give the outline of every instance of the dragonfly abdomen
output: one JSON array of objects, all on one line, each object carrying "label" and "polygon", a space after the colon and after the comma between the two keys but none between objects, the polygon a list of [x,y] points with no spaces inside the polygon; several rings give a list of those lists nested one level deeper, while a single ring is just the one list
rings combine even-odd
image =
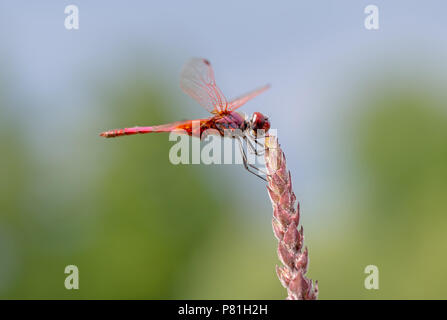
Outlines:
[{"label": "dragonfly abdomen", "polygon": [[154,126],[138,127],[118,129],[114,129],[106,131],[101,133],[100,136],[110,138],[121,136],[129,135],[150,133],[157,132],[172,132],[185,133],[189,135],[193,135],[197,136],[199,134],[195,134],[195,125],[194,121],[199,121],[197,127],[201,130],[205,123],[204,119],[191,121],[191,120],[182,121],[166,124]]},{"label": "dragonfly abdomen", "polygon": [[157,127],[134,127],[132,128],[114,129],[103,132],[99,135],[108,138],[110,138],[127,135],[141,134],[145,133],[156,132],[154,129]]}]

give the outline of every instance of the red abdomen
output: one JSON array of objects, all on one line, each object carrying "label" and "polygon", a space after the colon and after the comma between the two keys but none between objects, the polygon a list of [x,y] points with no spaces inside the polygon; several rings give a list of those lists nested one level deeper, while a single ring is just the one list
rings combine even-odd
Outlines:
[{"label": "red abdomen", "polygon": [[220,114],[213,117],[204,119],[188,120],[155,126],[138,127],[119,129],[115,129],[103,132],[99,135],[108,138],[121,136],[157,132],[174,132],[183,133],[192,136],[201,137],[206,130],[215,129],[222,137],[224,134],[224,130],[228,130],[241,129],[245,119],[239,114],[235,112],[233,112],[226,114]]}]

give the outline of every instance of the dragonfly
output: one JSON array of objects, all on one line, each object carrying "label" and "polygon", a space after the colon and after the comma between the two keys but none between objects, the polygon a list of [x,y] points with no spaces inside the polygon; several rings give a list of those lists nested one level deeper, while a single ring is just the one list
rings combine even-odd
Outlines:
[{"label": "dragonfly", "polygon": [[99,135],[108,138],[130,135],[163,132],[179,132],[203,139],[209,133],[232,138],[238,141],[244,167],[249,172],[266,181],[264,171],[248,161],[246,149],[257,156],[263,154],[256,146],[263,146],[259,139],[267,135],[270,128],[270,122],[268,117],[259,112],[255,112],[249,117],[236,110],[255,97],[267,90],[271,85],[265,85],[232,100],[228,101],[216,83],[213,69],[210,62],[203,58],[191,58],[184,66],[181,72],[180,88],[213,115],[211,117],[192,120],[179,121],[160,125],[118,129],[114,129],[103,132]]}]

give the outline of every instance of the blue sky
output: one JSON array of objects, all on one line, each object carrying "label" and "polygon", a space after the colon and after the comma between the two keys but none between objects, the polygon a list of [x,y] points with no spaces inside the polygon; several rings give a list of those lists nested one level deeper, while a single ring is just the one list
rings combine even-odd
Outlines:
[{"label": "blue sky", "polygon": [[[331,186],[327,179],[337,174],[328,162],[334,147],[340,142],[331,127],[342,111],[338,100],[350,93],[375,68],[401,63],[407,70],[418,66],[445,74],[446,40],[447,22],[445,16],[447,5],[446,1],[411,1],[405,0],[383,1],[212,1],[96,1],[3,1],[0,6],[1,65],[14,71],[13,77],[17,87],[29,95],[48,101],[48,105],[27,105],[29,113],[42,117],[41,121],[48,123],[61,120],[61,126],[89,115],[92,107],[78,75],[86,71],[101,72],[137,58],[141,61],[140,52],[144,52],[148,71],[162,74],[163,82],[172,83],[172,93],[185,101],[184,115],[201,116],[205,114],[192,100],[182,94],[178,86],[179,72],[184,62],[192,56],[206,57],[213,63],[218,83],[228,97],[236,96],[265,83],[272,84],[271,90],[244,106],[244,112],[262,111],[271,117],[273,126],[277,128],[291,167],[300,181],[297,192],[303,197],[315,198]],[[80,30],[68,32],[64,27],[64,7],[70,4],[78,5],[80,13]],[[380,30],[367,32],[364,27],[364,9],[369,3],[379,6]],[[63,114],[75,114],[75,117],[59,117]]]}]

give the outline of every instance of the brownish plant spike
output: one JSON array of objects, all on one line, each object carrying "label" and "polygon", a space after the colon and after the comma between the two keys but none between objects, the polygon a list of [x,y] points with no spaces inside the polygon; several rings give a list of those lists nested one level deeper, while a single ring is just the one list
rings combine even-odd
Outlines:
[{"label": "brownish plant spike", "polygon": [[287,290],[288,294],[287,299],[292,300],[315,300],[318,296],[318,282],[307,278],[306,275],[309,259],[308,258],[308,249],[303,247],[304,236],[302,227],[298,230],[300,215],[300,211],[299,202],[296,208],[294,206],[296,199],[292,189],[291,176],[286,167],[286,160],[278,142],[277,137],[269,136],[266,139],[265,161],[267,170],[268,191],[273,207],[273,215],[272,224],[274,233],[278,241],[278,257],[284,266],[276,266],[276,270],[278,277],[282,284]]}]

